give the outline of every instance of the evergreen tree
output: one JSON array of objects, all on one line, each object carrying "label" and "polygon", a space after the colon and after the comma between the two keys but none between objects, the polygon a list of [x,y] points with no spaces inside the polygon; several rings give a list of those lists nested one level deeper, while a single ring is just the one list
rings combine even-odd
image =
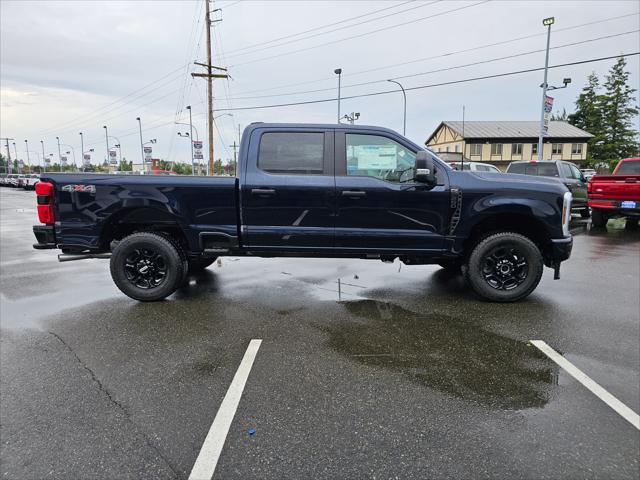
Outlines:
[{"label": "evergreen tree", "polygon": [[621,56],[611,69],[604,85],[605,91],[603,104],[604,128],[604,143],[603,148],[606,159],[619,159],[637,155],[639,150],[638,139],[638,131],[633,126],[633,120],[639,112],[635,105],[634,89],[629,86],[629,72],[625,71],[626,60]]},{"label": "evergreen tree", "polygon": [[588,161],[594,160],[600,161],[606,158],[603,151],[605,135],[604,131],[603,104],[604,98],[599,92],[600,87],[598,78],[594,71],[588,76],[588,82],[575,102],[576,107],[576,111],[568,116],[569,123],[595,136],[588,141],[587,156]]},{"label": "evergreen tree", "polygon": [[557,110],[556,113],[552,113],[550,120],[553,121],[562,121],[567,122],[568,120],[568,115],[565,108],[563,108],[561,113]]}]

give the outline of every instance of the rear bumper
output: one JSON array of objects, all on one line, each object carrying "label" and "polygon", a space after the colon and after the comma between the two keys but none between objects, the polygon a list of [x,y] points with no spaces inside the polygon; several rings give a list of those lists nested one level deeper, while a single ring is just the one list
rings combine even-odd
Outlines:
[{"label": "rear bumper", "polygon": [[55,240],[55,232],[54,225],[33,225],[33,231],[37,241],[38,242],[33,244],[33,248],[38,249],[54,249],[58,247]]},{"label": "rear bumper", "polygon": [[573,242],[573,237],[566,237],[568,238],[556,239],[552,239],[551,244],[550,255],[551,265],[558,265],[562,262],[570,258],[572,250]]}]

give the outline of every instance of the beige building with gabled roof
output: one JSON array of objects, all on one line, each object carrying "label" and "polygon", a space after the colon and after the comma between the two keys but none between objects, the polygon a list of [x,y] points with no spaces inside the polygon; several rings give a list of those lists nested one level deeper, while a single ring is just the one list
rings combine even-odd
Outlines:
[{"label": "beige building with gabled roof", "polygon": [[[525,160],[537,160],[539,122],[533,121],[469,121],[465,122],[457,121],[443,121],[424,143],[435,152],[449,152],[463,154],[466,160],[495,164],[504,171],[511,161]],[[562,160],[574,162],[579,165],[586,160],[587,150],[587,141],[594,136],[564,121],[551,121],[543,145],[543,160]]]}]

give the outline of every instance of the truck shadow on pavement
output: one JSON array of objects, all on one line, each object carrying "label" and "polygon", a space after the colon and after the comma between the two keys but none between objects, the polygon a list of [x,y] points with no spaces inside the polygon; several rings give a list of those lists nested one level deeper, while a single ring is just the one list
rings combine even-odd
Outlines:
[{"label": "truck shadow on pavement", "polygon": [[558,382],[558,367],[526,342],[516,340],[485,330],[472,321],[466,321],[435,313],[419,314],[391,303],[368,299],[343,303],[346,316],[339,321],[319,328],[329,335],[328,344],[332,349],[356,362],[373,367],[387,369],[400,373],[419,383],[466,400],[477,402],[492,408],[509,409],[541,408],[550,400],[550,388]]}]

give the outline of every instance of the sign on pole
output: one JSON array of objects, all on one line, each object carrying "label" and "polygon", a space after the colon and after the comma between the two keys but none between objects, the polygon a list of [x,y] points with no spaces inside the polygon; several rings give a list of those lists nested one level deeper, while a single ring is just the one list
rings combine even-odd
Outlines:
[{"label": "sign on pole", "polygon": [[[62,167],[63,166],[66,166],[67,162],[67,157],[65,156],[61,156],[60,158]],[[49,164],[49,159],[45,159],[45,163],[48,164]]]},{"label": "sign on pole", "polygon": [[23,160],[18,160],[18,169],[21,170],[24,168],[24,164]]},{"label": "sign on pole", "polygon": [[152,147],[148,146],[146,146],[143,148],[145,161],[147,163],[151,163],[152,157],[151,158],[152,152]]},{"label": "sign on pole", "polygon": [[117,153],[115,150],[111,150],[109,151],[110,163],[113,165],[117,164]]},{"label": "sign on pole", "polygon": [[547,95],[546,97],[545,95],[544,114],[543,131],[545,135],[548,131],[548,127],[550,119],[553,106],[553,101],[554,101],[553,97],[551,97]]},{"label": "sign on pole", "polygon": [[90,154],[84,154],[83,157],[83,165],[86,166],[90,165],[90,162],[91,158]]},{"label": "sign on pole", "polygon": [[202,149],[203,145],[202,141],[193,141],[194,155],[194,159],[201,160],[205,157],[203,157]]}]

